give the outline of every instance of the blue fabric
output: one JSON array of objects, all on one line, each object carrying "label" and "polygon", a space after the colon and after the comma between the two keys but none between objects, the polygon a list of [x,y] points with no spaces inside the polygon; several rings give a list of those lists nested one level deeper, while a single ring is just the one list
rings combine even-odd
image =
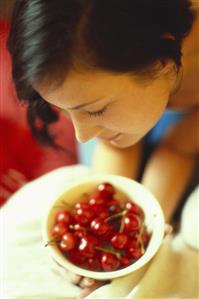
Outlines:
[{"label": "blue fabric", "polygon": [[[153,145],[157,144],[166,133],[169,128],[170,128],[181,119],[184,117],[185,113],[186,112],[182,112],[170,110],[166,110],[155,126],[153,128],[146,136],[145,139],[149,145]],[[80,143],[78,144],[79,156],[79,162],[87,166],[91,166],[92,161],[92,157],[95,146],[97,142],[97,139],[93,139],[88,142],[84,143]]]},{"label": "blue fabric", "polygon": [[97,138],[96,140],[95,138],[85,143],[78,143],[79,161],[82,164],[87,166],[91,166],[93,153],[97,142]]},{"label": "blue fabric", "polygon": [[147,142],[148,142],[152,145],[153,145],[157,144],[170,128],[176,123],[184,117],[186,113],[184,112],[171,110],[167,109],[156,124],[146,136]]}]

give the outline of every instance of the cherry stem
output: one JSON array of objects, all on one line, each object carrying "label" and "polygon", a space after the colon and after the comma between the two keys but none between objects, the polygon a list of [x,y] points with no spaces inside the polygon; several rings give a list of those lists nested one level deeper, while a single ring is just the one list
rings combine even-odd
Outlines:
[{"label": "cherry stem", "polygon": [[62,209],[67,207],[68,210],[72,210],[72,206],[68,204],[68,203],[63,200],[61,202],[60,200],[60,205],[55,205],[56,208],[62,208]]},{"label": "cherry stem", "polygon": [[138,243],[140,244],[141,248],[142,255],[145,251],[145,249],[143,244],[142,239],[141,237],[143,232],[144,232],[145,228],[145,224],[142,224],[138,237]]},{"label": "cherry stem", "polygon": [[127,210],[123,210],[123,211],[116,214],[112,215],[105,219],[105,221],[109,221],[113,219],[121,217],[127,214],[128,211]]},{"label": "cherry stem", "polygon": [[104,248],[98,246],[94,247],[98,250],[105,252],[110,253],[114,255],[116,255],[116,256],[119,260],[121,258],[121,254],[118,252],[116,252],[110,249]]},{"label": "cherry stem", "polygon": [[119,232],[121,232],[122,233],[124,229],[124,223],[125,225],[124,220],[124,216],[126,215],[123,215],[121,219],[121,222]]},{"label": "cherry stem", "polygon": [[45,245],[46,248],[48,245],[53,245],[61,243],[60,242],[60,240],[52,240],[48,241]]}]

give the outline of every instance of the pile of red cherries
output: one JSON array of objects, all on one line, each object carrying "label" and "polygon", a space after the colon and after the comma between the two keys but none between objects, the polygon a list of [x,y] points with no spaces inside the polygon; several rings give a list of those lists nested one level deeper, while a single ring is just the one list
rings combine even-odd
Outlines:
[{"label": "pile of red cherries", "polygon": [[74,207],[69,209],[67,206],[60,209],[55,218],[55,222],[51,231],[52,239],[48,244],[56,244],[60,250],[73,264],[91,271],[112,271],[124,268],[135,262],[143,255],[150,240],[150,235],[147,231],[144,221],[144,214],[142,209],[133,201],[128,199],[121,203],[116,197],[117,196],[115,187],[110,182],[104,182],[99,184],[95,190],[90,194],[84,194],[82,199],[74,205]]}]

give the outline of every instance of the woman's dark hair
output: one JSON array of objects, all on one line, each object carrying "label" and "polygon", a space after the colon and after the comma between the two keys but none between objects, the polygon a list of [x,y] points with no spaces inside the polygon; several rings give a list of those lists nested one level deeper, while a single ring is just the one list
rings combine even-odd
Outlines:
[{"label": "woman's dark hair", "polygon": [[[81,65],[88,68],[101,69],[116,73],[125,73],[130,72],[138,76],[151,75],[155,70],[154,66],[158,61],[163,62],[168,59],[173,60],[179,69],[181,62],[181,48],[183,39],[187,36],[191,29],[195,16],[189,0],[61,0],[57,1],[51,0],[16,0],[8,42],[8,46],[13,62],[13,77],[19,99],[28,103],[28,120],[34,136],[42,143],[55,146],[53,139],[48,129],[48,125],[58,120],[58,114],[37,92],[34,87],[38,83],[47,82],[53,86],[59,86],[64,80],[71,69]],[[38,121],[43,124],[38,126]]]}]

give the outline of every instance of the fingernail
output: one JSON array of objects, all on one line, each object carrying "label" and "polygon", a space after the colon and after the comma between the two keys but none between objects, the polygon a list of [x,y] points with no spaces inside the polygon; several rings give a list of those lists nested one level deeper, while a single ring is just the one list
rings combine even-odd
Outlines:
[{"label": "fingernail", "polygon": [[89,287],[94,284],[95,280],[94,282],[94,279],[90,278],[85,278],[84,281],[84,285],[87,287]]},{"label": "fingernail", "polygon": [[81,278],[81,276],[77,274],[73,275],[71,277],[71,282],[74,284],[78,284],[80,282]]},{"label": "fingernail", "polygon": [[169,224],[168,223],[167,228],[168,234],[171,234],[173,230],[173,226]]}]

